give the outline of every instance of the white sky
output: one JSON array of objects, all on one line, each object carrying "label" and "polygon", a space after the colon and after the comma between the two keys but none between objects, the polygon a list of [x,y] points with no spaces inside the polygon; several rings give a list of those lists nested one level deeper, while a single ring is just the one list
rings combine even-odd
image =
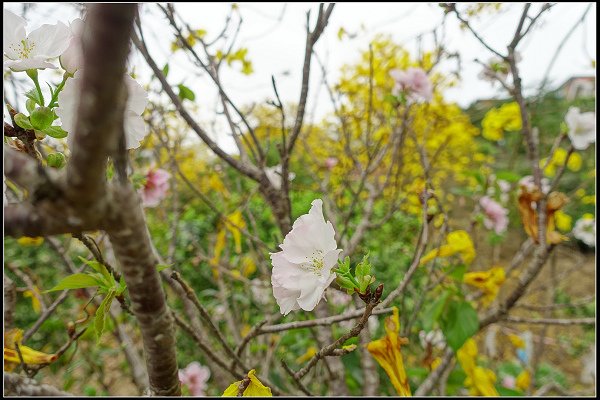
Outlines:
[{"label": "white sky", "polygon": [[[238,106],[273,98],[271,75],[275,75],[280,95],[284,102],[296,102],[299,95],[305,40],[305,12],[310,9],[314,19],[319,3],[239,3],[239,10],[244,21],[241,27],[237,44],[248,48],[255,73],[249,76],[241,75],[238,66],[224,69],[221,77],[227,92]],[[315,49],[327,66],[329,82],[336,82],[340,65],[357,61],[361,51],[367,50],[369,43],[377,33],[390,34],[395,41],[401,43],[414,54],[417,49],[417,35],[429,32],[442,21],[443,13],[437,3],[337,3],[328,26]],[[142,10],[145,35],[152,55],[160,67],[169,60],[170,68],[168,79],[173,85],[182,81],[195,91],[199,111],[197,116],[201,121],[213,119],[216,92],[210,80],[204,75],[196,75],[195,70],[181,51],[174,55],[169,52],[173,33],[155,4],[144,4]],[[518,48],[523,58],[520,64],[524,87],[535,88],[541,79],[558,45],[590,3],[559,3],[543,16],[539,25]],[[460,53],[462,81],[459,86],[445,91],[445,98],[465,107],[476,99],[494,97],[500,93],[498,88],[476,78],[482,68],[473,61],[476,57],[485,62],[493,55],[479,43],[469,31],[460,29],[458,20],[452,15],[447,18],[444,41],[448,51]],[[596,6],[594,3],[585,20],[566,43],[550,75],[555,87],[573,75],[596,75],[590,61],[596,59]],[[473,24],[490,45],[502,53],[512,37],[522,9],[522,4],[506,3],[499,14],[484,13]],[[231,3],[176,3],[176,9],[193,29],[206,29],[208,41],[221,30]],[[44,23],[67,22],[79,16],[73,6],[62,3],[40,3],[26,13],[28,33]],[[316,110],[316,119],[330,111],[330,104],[325,88],[318,90],[321,77],[319,66],[314,62],[307,111]],[[131,59],[142,82],[147,82],[151,73],[140,55]],[[357,33],[356,38],[339,41],[336,34],[341,26],[349,33]],[[5,3],[4,7],[22,15],[22,3]],[[425,51],[433,48],[433,37],[427,34],[423,39],[422,46]],[[223,131],[217,139],[228,149],[232,143]],[[452,62],[440,66],[441,71],[456,67]],[[213,129],[218,133],[224,125],[217,124]],[[532,5],[532,13],[539,9],[540,3]]]}]

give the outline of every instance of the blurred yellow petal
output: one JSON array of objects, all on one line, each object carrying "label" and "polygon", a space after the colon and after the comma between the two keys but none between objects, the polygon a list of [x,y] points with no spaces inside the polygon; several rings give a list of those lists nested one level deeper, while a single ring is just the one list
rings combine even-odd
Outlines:
[{"label": "blurred yellow petal", "polygon": [[520,336],[513,334],[508,334],[508,338],[515,347],[519,349],[520,348],[525,348],[525,342]]},{"label": "blurred yellow petal", "polygon": [[447,244],[443,245],[439,249],[435,249],[426,254],[421,260],[420,263],[422,265],[437,257],[448,257],[456,254],[460,255],[462,259],[466,264],[470,264],[475,257],[475,252],[472,240],[467,232],[463,230],[458,230],[448,234],[446,240]]},{"label": "blurred yellow petal", "polygon": [[300,364],[306,362],[312,358],[318,351],[317,347],[312,346],[310,347],[309,347],[305,353],[296,359],[296,363]]},{"label": "blurred yellow petal", "polygon": [[399,337],[398,334],[400,325],[399,320],[398,309],[394,306],[393,315],[386,318],[385,323],[386,337],[371,342],[367,345],[367,349],[385,371],[390,379],[399,396],[407,397],[412,395],[410,389],[407,375],[405,371],[402,355],[400,350],[401,346],[408,343],[408,339]]},{"label": "blurred yellow petal", "polygon": [[223,393],[222,397],[236,397],[238,393],[240,384],[244,381],[250,380],[247,386],[242,395],[244,397],[272,397],[272,393],[270,388],[265,386],[255,375],[255,369],[248,372],[247,377],[242,380],[232,383]]},{"label": "blurred yellow petal", "polygon": [[44,239],[43,237],[22,237],[18,239],[17,238],[17,243],[24,246],[37,246],[43,243]]},{"label": "blurred yellow petal", "polygon": [[41,313],[42,307],[38,296],[42,296],[38,288],[34,286],[33,290],[35,291],[35,293],[28,289],[23,292],[23,296],[26,297],[30,297],[32,302],[32,307],[34,311],[38,314]]},{"label": "blurred yellow petal", "polygon": [[505,282],[505,270],[501,267],[494,267],[489,270],[483,271],[465,273],[463,277],[463,282],[469,285],[476,287],[482,291],[484,295],[482,299],[482,304],[487,307],[496,297],[499,291],[500,286]]},{"label": "blurred yellow petal", "polygon": [[530,386],[531,382],[531,376],[529,372],[530,371],[524,370],[517,376],[515,386],[523,391],[527,391]]}]

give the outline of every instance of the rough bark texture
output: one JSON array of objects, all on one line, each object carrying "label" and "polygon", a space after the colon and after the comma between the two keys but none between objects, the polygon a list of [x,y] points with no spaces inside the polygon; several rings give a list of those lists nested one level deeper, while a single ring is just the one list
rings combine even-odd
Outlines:
[{"label": "rough bark texture", "polygon": [[58,389],[49,385],[44,384],[40,384],[34,380],[20,375],[4,372],[4,395],[9,396],[62,396],[60,397],[69,396],[73,396],[72,394],[61,391]]},{"label": "rough bark texture", "polygon": [[143,213],[138,196],[130,186],[125,186],[116,192],[115,201],[128,213],[123,213],[121,221],[123,228],[115,230],[108,230],[110,240],[127,285],[131,301],[131,308],[140,325],[143,340],[149,379],[151,388],[156,395],[180,395],[180,387],[176,357],[173,318],[167,306],[159,274],[156,268],[158,263],[153,253],[152,248],[145,224]]}]

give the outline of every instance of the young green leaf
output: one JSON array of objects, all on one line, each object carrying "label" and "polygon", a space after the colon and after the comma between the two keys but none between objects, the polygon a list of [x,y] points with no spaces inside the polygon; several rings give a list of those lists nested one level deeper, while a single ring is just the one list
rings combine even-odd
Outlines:
[{"label": "young green leaf", "polygon": [[434,324],[439,318],[446,304],[448,298],[451,293],[447,291],[445,291],[432,303],[424,310],[423,315],[423,329],[428,332],[432,330]]},{"label": "young green leaf", "polygon": [[111,314],[106,311],[109,310],[112,302],[115,296],[115,291],[111,290],[106,296],[98,308],[95,315],[94,321],[94,325],[96,336],[97,343],[99,342],[104,330],[106,323],[107,316]]},{"label": "young green leaf", "polygon": [[25,93],[25,96],[33,101],[37,104],[43,106],[43,100],[40,98],[39,93],[36,88],[33,88]]},{"label": "young green leaf", "polygon": [[184,85],[179,83],[178,87],[179,91],[179,97],[183,100],[187,99],[191,101],[195,101],[195,93],[190,89]]},{"label": "young green leaf", "polygon": [[68,133],[59,126],[50,126],[42,130],[47,135],[57,139],[61,139],[67,137]]},{"label": "young green leaf", "polygon": [[14,116],[14,120],[17,125],[22,128],[28,130],[32,130],[34,129],[28,117],[21,113],[19,113]]},{"label": "young green leaf", "polygon": [[61,280],[55,287],[44,292],[49,292],[68,289],[77,289],[91,287],[100,286],[100,282],[88,274],[79,273],[70,275]]}]

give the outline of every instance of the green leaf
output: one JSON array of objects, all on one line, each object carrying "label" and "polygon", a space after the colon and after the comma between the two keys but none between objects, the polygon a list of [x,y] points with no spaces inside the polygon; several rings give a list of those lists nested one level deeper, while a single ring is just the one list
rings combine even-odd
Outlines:
[{"label": "green leaf", "polygon": [[111,304],[115,296],[115,292],[111,290],[106,296],[98,308],[95,315],[94,321],[94,325],[96,337],[97,342],[99,342],[104,330],[106,323],[107,315],[111,315],[105,311],[110,310]]},{"label": "green leaf", "polygon": [[63,130],[60,126],[50,126],[50,127],[43,129],[42,132],[54,138],[59,139],[65,138],[68,134],[67,132]]},{"label": "green leaf", "polygon": [[448,344],[454,351],[458,351],[466,341],[476,333],[479,327],[479,323],[476,310],[467,301],[456,301],[454,300],[449,303],[446,311],[440,321],[440,326]]},{"label": "green leaf", "polygon": [[467,266],[463,264],[459,265],[455,265],[451,266],[448,270],[448,276],[459,282],[462,282],[463,278],[464,275],[467,269]]},{"label": "green leaf", "polygon": [[338,267],[341,272],[350,272],[350,259],[348,255],[343,261],[339,260],[338,261]]},{"label": "green leaf", "polygon": [[445,306],[450,293],[449,291],[444,291],[441,296],[440,296],[424,310],[423,315],[423,330],[428,332],[432,330],[434,324],[439,318]]},{"label": "green leaf", "polygon": [[363,258],[361,262],[356,266],[355,273],[356,278],[360,281],[361,279],[370,274],[371,266],[369,260],[368,261],[369,254],[367,253]]},{"label": "green leaf", "polygon": [[121,275],[121,277],[119,281],[119,285],[116,291],[116,295],[120,295],[127,289],[125,280],[124,279],[123,275]]},{"label": "green leaf", "polygon": [[187,99],[191,101],[195,101],[195,95],[193,91],[184,85],[179,83],[178,87],[179,91],[179,97],[183,100]]},{"label": "green leaf", "polygon": [[162,70],[162,72],[165,78],[168,76],[169,70],[169,65],[170,64],[166,63]]},{"label": "green leaf", "polygon": [[66,160],[64,154],[57,152],[58,153],[54,153],[48,154],[47,159],[47,163],[50,167],[59,169],[63,167],[66,163]]},{"label": "green leaf", "polygon": [[55,287],[44,292],[49,292],[62,290],[69,289],[77,289],[91,287],[99,286],[100,284],[96,279],[91,276],[87,274],[82,273],[78,273],[66,277],[59,282]]},{"label": "green leaf", "polygon": [[355,286],[351,280],[343,276],[338,274],[336,277],[336,281],[340,286],[341,287],[349,290],[353,290]]},{"label": "green leaf", "polygon": [[162,271],[171,267],[175,264],[172,263],[170,264],[157,264],[157,266],[156,267],[158,272]]},{"label": "green leaf", "polygon": [[32,130],[34,129],[28,117],[21,113],[19,113],[14,116],[14,120],[17,125],[22,128],[28,130]]},{"label": "green leaf", "polygon": [[498,392],[499,395],[503,397],[506,396],[512,397],[513,396],[524,396],[524,393],[520,391],[512,389],[510,389],[500,385],[495,386],[495,387]]},{"label": "green leaf", "polygon": [[43,106],[43,102],[41,98],[39,96],[39,92],[35,88],[26,92],[25,95],[28,99],[30,99],[36,103],[37,104]]},{"label": "green leaf", "polygon": [[116,289],[117,284],[112,275],[107,269],[104,265],[95,260],[87,260],[79,255],[79,259],[99,274],[97,280],[102,283],[99,285],[107,291],[112,289]]},{"label": "green leaf", "polygon": [[31,112],[35,109],[36,105],[35,101],[34,101],[31,99],[27,99],[26,102],[26,107],[27,111],[31,114]]}]

